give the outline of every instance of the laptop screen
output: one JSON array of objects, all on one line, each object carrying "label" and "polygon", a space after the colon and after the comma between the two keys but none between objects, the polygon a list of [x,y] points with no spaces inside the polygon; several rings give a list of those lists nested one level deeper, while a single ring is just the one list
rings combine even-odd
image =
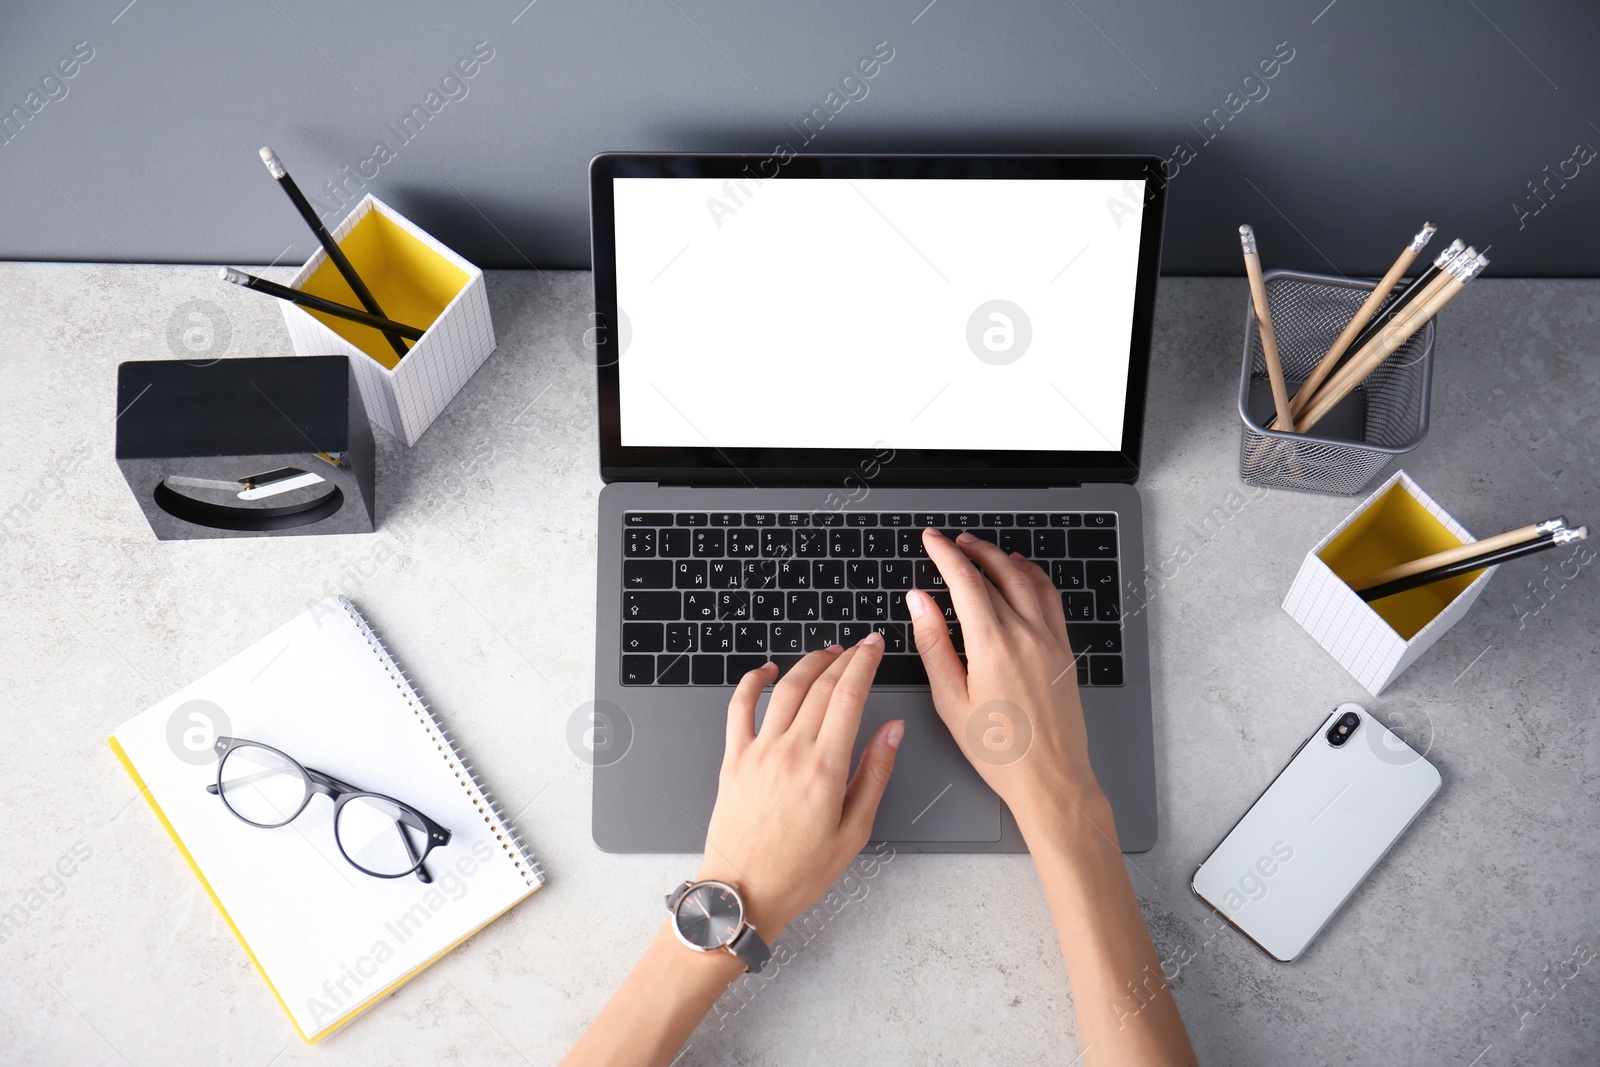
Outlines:
[{"label": "laptop screen", "polygon": [[622,449],[716,450],[721,455],[821,455],[868,448],[930,457],[942,453],[1123,454],[1131,418],[1142,418],[1142,395],[1130,405],[1130,385],[1143,391],[1148,327],[1136,313],[1154,270],[1146,182],[1118,176],[899,176],[863,170],[831,177],[789,173],[763,179],[758,167],[732,177],[641,173],[637,166],[608,179],[614,309],[615,428]]}]

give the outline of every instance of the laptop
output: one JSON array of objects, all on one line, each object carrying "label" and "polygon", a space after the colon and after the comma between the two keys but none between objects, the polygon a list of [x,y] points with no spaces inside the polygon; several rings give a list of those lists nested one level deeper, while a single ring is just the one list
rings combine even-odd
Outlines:
[{"label": "laptop", "polygon": [[1140,156],[599,155],[590,163],[594,310],[591,338],[599,385],[600,466],[595,703],[587,729],[593,766],[592,837],[607,852],[701,852],[717,788],[729,694],[741,674],[771,658],[785,669],[807,651],[882,631],[887,644],[856,746],[888,718],[904,718],[907,729],[872,835],[903,852],[1025,852],[1013,816],[970,766],[934,709],[905,608],[905,590],[925,587],[944,608],[959,652],[960,624],[920,541],[923,527],[972,532],[1040,562],[1061,590],[1095,772],[1111,803],[1122,848],[1133,853],[1153,847],[1157,829],[1146,617],[1136,609],[1145,563],[1137,479],[1164,208],[1160,159]]}]

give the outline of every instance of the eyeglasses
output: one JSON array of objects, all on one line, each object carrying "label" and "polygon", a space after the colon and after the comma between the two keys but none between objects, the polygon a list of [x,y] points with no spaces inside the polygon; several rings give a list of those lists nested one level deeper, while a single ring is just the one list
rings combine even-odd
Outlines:
[{"label": "eyeglasses", "polygon": [[218,782],[207,786],[208,793],[219,796],[230,812],[253,827],[275,828],[287,825],[303,811],[314,794],[324,794],[334,801],[334,836],[342,855],[350,864],[370,876],[392,879],[415,873],[421,882],[432,883],[423,861],[434,848],[448,844],[452,832],[410,806],[387,796],[362,790],[318,771],[303,766],[285,753],[259,742],[219,736],[213,749],[218,757]]}]

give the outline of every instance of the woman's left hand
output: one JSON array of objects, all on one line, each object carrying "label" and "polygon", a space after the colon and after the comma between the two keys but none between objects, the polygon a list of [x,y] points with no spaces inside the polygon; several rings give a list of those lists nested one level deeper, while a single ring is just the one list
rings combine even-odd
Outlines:
[{"label": "woman's left hand", "polygon": [[759,733],[755,729],[755,706],[762,690],[777,674],[773,663],[745,674],[729,703],[726,746],[700,879],[716,879],[735,885],[746,902],[747,917],[769,944],[792,921],[819,899],[868,842],[877,809],[890,776],[905,724],[901,719],[888,722],[868,741],[854,776],[850,776],[849,760],[871,683],[884,650],[882,637],[874,633],[849,650],[834,648],[813,652],[792,667],[775,686]]}]

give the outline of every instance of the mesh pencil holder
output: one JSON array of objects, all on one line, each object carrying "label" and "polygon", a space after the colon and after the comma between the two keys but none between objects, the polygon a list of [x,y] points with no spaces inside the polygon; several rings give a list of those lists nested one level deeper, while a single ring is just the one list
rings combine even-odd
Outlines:
[{"label": "mesh pencil holder", "polygon": [[[1248,298],[1238,410],[1242,421],[1240,476],[1248,484],[1343,495],[1361,492],[1398,456],[1416,447],[1426,437],[1435,333],[1435,321],[1429,320],[1306,435],[1267,429],[1275,414],[1257,322]],[[1374,283],[1286,270],[1272,270],[1263,276],[1284,376],[1291,397],[1315,367],[1372,290]]]}]

